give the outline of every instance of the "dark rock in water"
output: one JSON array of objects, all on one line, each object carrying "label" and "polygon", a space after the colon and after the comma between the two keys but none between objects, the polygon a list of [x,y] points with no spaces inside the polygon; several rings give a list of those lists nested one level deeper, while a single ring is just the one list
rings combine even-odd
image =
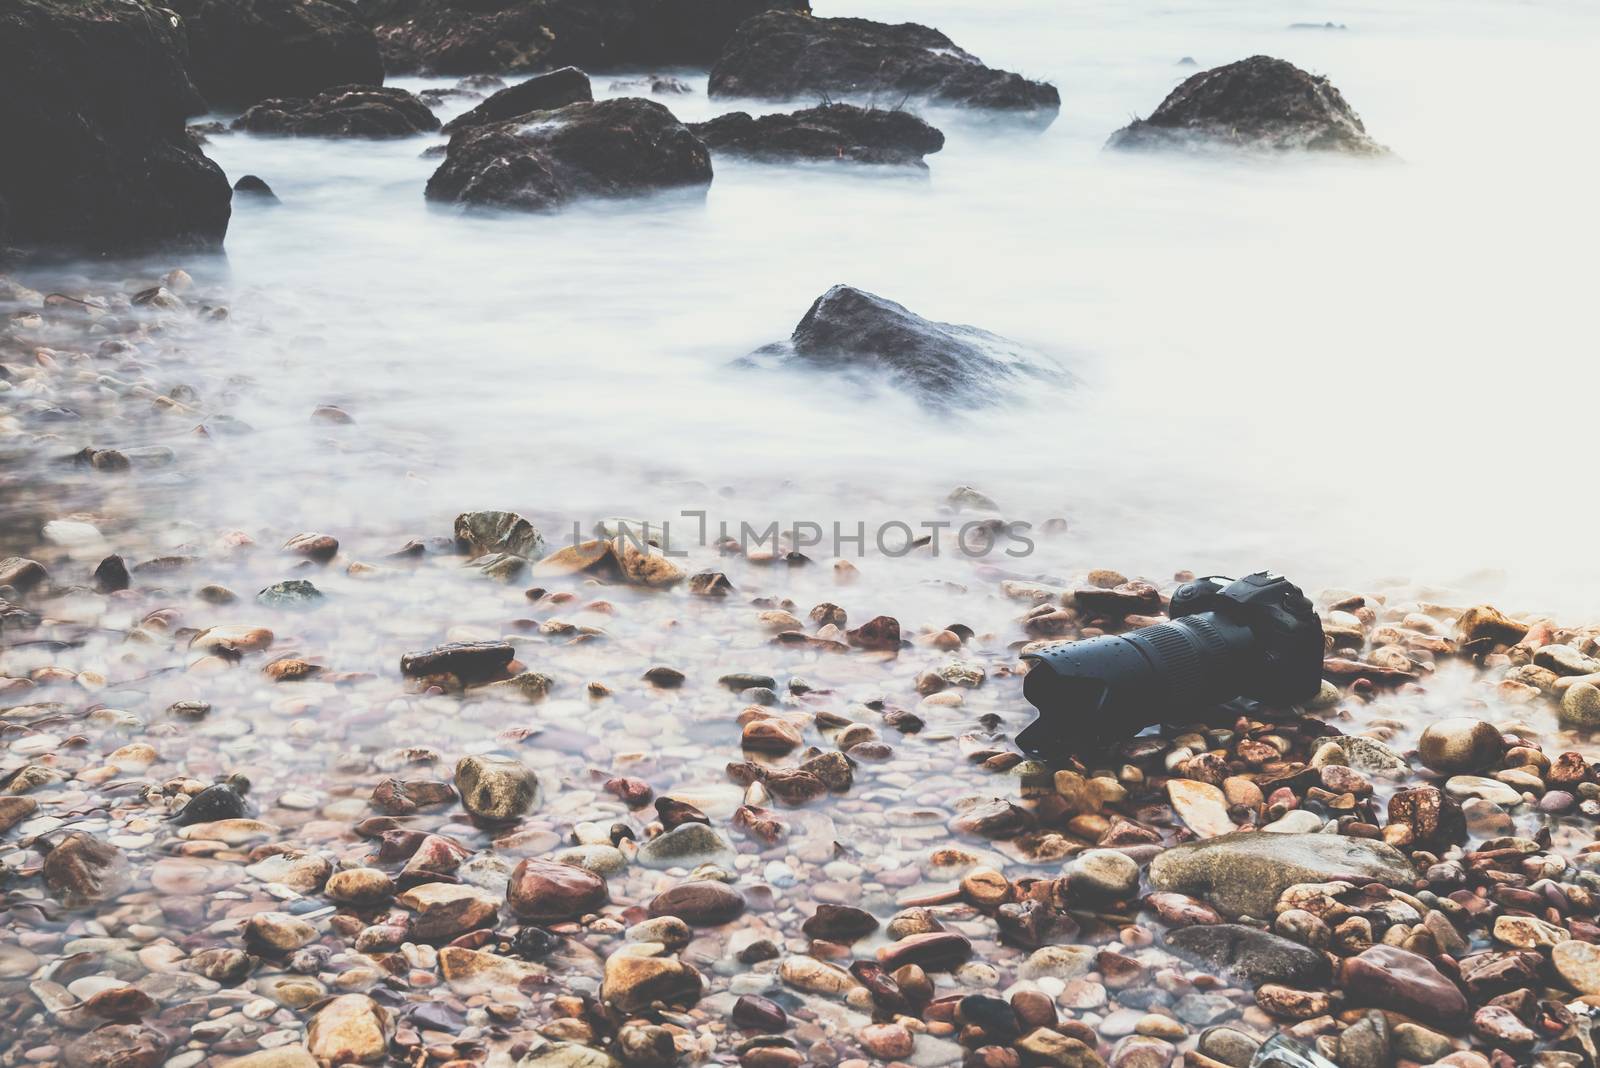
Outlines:
[{"label": "dark rock in water", "polygon": [[341,85],[382,85],[384,72],[376,37],[348,0],[175,0],[169,6],[183,16],[189,38],[189,72],[209,104],[219,107],[245,107],[273,97],[309,97]]},{"label": "dark rock in water", "polygon": [[251,815],[250,805],[234,786],[228,783],[217,783],[202,790],[193,796],[171,820],[178,825],[189,825],[227,819],[243,818]]},{"label": "dark rock in water", "polygon": [[1298,987],[1327,982],[1330,970],[1328,961],[1322,953],[1285,938],[1257,928],[1235,924],[1215,924],[1186,927],[1167,933],[1167,945],[1176,952],[1239,982],[1251,984],[1280,983]]},{"label": "dark rock in water", "polygon": [[125,561],[120,555],[112,555],[103,559],[94,571],[94,585],[99,592],[110,593],[128,589],[131,583],[131,577]]},{"label": "dark rock in water", "polygon": [[315,604],[323,599],[323,594],[311,582],[304,580],[286,580],[269,586],[259,591],[256,598],[258,602],[266,606],[284,608],[305,607]]},{"label": "dark rock in water", "polygon": [[401,674],[414,677],[441,674],[454,674],[466,682],[497,677],[515,657],[515,650],[509,643],[493,641],[449,643],[427,651],[407,654],[401,658]]},{"label": "dark rock in water", "polygon": [[310,99],[294,98],[268,99],[250,108],[234,121],[233,128],[258,133],[297,136],[338,136],[382,138],[407,136],[439,129],[439,121],[425,103],[412,93],[399,88],[350,85],[329,90]]},{"label": "dark rock in water", "polygon": [[452,137],[443,163],[426,184],[428,200],[548,212],[582,198],[638,195],[664,189],[705,187],[713,178],[707,148],[662,105],[635,97],[577,104],[538,114],[536,122],[525,124],[514,122],[465,129]]},{"label": "dark rock in water", "polygon": [[708,66],[743,20],[767,10],[809,11],[808,0],[481,0],[373,0],[368,7],[389,73],[473,74],[486,71],[532,73],[570,64],[587,69],[613,69],[629,66]]},{"label": "dark rock in water", "polygon": [[678,78],[660,75],[651,75],[642,79],[614,81],[610,84],[610,89],[615,92],[635,92],[646,91],[654,95],[686,95],[695,92],[692,87]]},{"label": "dark rock in water", "polygon": [[266,204],[277,204],[281,202],[267,183],[256,175],[245,175],[236,182],[233,188],[235,197]]},{"label": "dark rock in water", "polygon": [[739,366],[791,366],[882,377],[931,408],[970,407],[995,401],[1009,389],[1027,381],[1069,383],[1072,377],[1046,357],[976,327],[930,321],[893,302],[848,286],[836,285],[815,302],[797,326],[789,340],[764,347],[739,362]]},{"label": "dark rock in water", "polygon": [[589,77],[576,67],[565,67],[546,74],[539,75],[494,93],[478,105],[447,123],[443,128],[447,133],[509,120],[534,112],[557,109],[569,104],[592,101],[593,97]]},{"label": "dark rock in water", "polygon": [[1258,56],[1195,74],[1174,89],[1147,119],[1139,119],[1113,134],[1106,146],[1115,149],[1232,148],[1284,151],[1293,150],[1328,151],[1371,156],[1386,155],[1389,150],[1369,138],[1360,119],[1328,79],[1312,75],[1283,60],[1265,56]]},{"label": "dark rock in water", "polygon": [[831,160],[924,167],[923,156],[942,149],[945,137],[939,130],[909,112],[861,107],[848,104],[829,104],[797,112],[754,117],[744,112],[731,112],[689,127],[711,150],[768,161]]},{"label": "dark rock in water", "polygon": [[133,0],[0,0],[0,126],[8,146],[0,154],[0,198],[9,208],[9,233],[0,237],[0,244],[95,254],[118,254],[162,249],[215,250],[221,246],[230,215],[230,189],[224,173],[189,140],[185,117],[204,111],[204,104],[184,70],[184,35],[168,11]]},{"label": "dark rock in water", "polygon": [[844,94],[880,98],[896,104],[908,96],[945,104],[1026,113],[1051,121],[1060,107],[1059,93],[1054,86],[988,67],[935,29],[911,23],[892,25],[856,18],[815,18],[775,11],[742,22],[710,70],[709,95],[785,99],[814,94]]},{"label": "dark rock in water", "polygon": [[641,4],[628,58],[629,63],[706,67],[713,63],[741,24],[750,18],[768,11],[779,11],[810,15],[810,0],[648,0]]}]

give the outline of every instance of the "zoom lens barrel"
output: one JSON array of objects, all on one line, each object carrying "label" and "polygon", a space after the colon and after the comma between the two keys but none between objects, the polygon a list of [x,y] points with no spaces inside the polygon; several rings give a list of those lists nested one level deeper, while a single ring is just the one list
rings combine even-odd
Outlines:
[{"label": "zoom lens barrel", "polygon": [[1017,735],[1018,744],[1027,751],[1048,756],[1101,747],[1156,724],[1194,718],[1241,695],[1285,704],[1310,698],[1320,686],[1323,641],[1320,620],[1297,586],[1267,572],[1237,580],[1202,579],[1178,589],[1170,602],[1177,618],[1123,634],[1055,644],[1025,655],[1033,663],[1024,683],[1024,697],[1040,711],[1036,721]]}]

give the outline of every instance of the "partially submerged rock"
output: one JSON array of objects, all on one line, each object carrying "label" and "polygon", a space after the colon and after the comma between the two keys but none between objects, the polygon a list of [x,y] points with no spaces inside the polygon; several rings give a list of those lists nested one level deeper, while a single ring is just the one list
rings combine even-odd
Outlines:
[{"label": "partially submerged rock", "polygon": [[1368,156],[1386,155],[1389,150],[1370,139],[1359,117],[1330,82],[1279,59],[1260,55],[1193,75],[1171,92],[1148,118],[1138,119],[1112,135],[1106,147],[1119,149],[1232,148],[1278,151],[1326,151]]},{"label": "partially submerged rock", "polygon": [[1339,835],[1242,831],[1168,849],[1151,861],[1149,880],[1156,889],[1201,896],[1229,915],[1247,914],[1257,918],[1269,918],[1282,891],[1297,883],[1331,882],[1345,877],[1408,889],[1416,876],[1403,854],[1383,843]]},{"label": "partially submerged rock", "polygon": [[774,11],[742,22],[710,70],[710,96],[786,99],[818,94],[860,96],[898,103],[909,96],[949,105],[1030,114],[1048,123],[1059,111],[1060,97],[1054,86],[986,66],[935,29],[912,23],[893,25],[855,18],[816,18]]},{"label": "partially submerged rock", "polygon": [[783,366],[881,378],[930,407],[973,407],[993,402],[1011,388],[1030,381],[1068,383],[1072,377],[1048,358],[977,327],[930,321],[887,299],[847,286],[837,284],[816,300],[787,340],[764,347],[739,362],[741,366],[766,367]]},{"label": "partially submerged rock", "polygon": [[907,111],[861,107],[849,104],[828,104],[788,114],[773,114],[754,117],[745,112],[731,112],[702,123],[690,124],[689,129],[714,151],[771,162],[797,160],[840,161],[924,167],[923,157],[944,147],[944,134],[923,120]]},{"label": "partially submerged rock", "polygon": [[384,70],[376,38],[352,2],[335,0],[175,0],[169,6],[183,16],[189,47],[189,71],[200,91],[213,107],[245,107],[272,97],[310,97],[337,86],[383,84]]},{"label": "partially submerged rock", "polygon": [[347,85],[326,91],[312,98],[277,98],[265,100],[244,112],[233,124],[233,128],[258,133],[298,136],[334,136],[379,138],[400,137],[437,130],[440,122],[423,101],[414,94],[400,88]]},{"label": "partially submerged rock", "polygon": [[459,130],[511,120],[534,112],[558,109],[569,104],[594,101],[589,77],[581,70],[569,66],[530,78],[515,85],[499,90],[474,107],[453,119],[443,127],[445,132],[453,133]]},{"label": "partially submerged rock", "polygon": [[426,185],[428,200],[469,205],[551,212],[583,198],[635,196],[668,189],[704,189],[713,178],[707,148],[662,105],[634,97],[576,104],[531,116],[531,120],[464,129],[451,138],[444,161]]},{"label": "partially submerged rock", "polygon": [[205,109],[184,68],[183,29],[170,13],[136,0],[0,0],[0,123],[7,145],[0,159],[0,246],[98,254],[143,252],[155,249],[216,250],[220,247],[231,213],[231,190],[224,173],[189,140],[183,120]]}]

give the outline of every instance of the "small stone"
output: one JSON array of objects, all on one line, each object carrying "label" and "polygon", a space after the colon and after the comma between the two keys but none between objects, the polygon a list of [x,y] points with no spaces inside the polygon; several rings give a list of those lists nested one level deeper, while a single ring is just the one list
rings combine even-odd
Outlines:
[{"label": "small stone", "polygon": [[259,591],[256,597],[257,601],[265,606],[279,608],[299,608],[308,607],[323,600],[323,594],[311,582],[303,580],[288,580],[268,586]]},{"label": "small stone", "polygon": [[224,782],[207,787],[191,797],[172,819],[173,823],[182,826],[249,817],[249,805],[233,784]]},{"label": "small stone", "polygon": [[693,880],[671,888],[655,896],[648,905],[649,914],[656,917],[674,916],[693,926],[714,926],[730,922],[742,914],[746,906],[744,897],[725,883],[709,880]]},{"label": "small stone", "polygon": [[856,979],[846,970],[836,965],[803,955],[790,955],[780,962],[778,973],[782,982],[800,991],[828,996],[839,996],[858,985]]},{"label": "small stone", "polygon": [[400,670],[404,676],[421,677],[445,674],[453,675],[465,682],[487,681],[504,673],[506,666],[515,658],[515,650],[509,643],[496,641],[450,643],[422,652],[410,653],[402,656]]},{"label": "small stone", "polygon": [[463,757],[457,764],[455,770],[455,785],[464,807],[477,818],[492,822],[506,822],[525,814],[534,808],[539,796],[539,782],[535,772],[520,761],[509,757],[487,755]]},{"label": "small stone", "polygon": [[514,512],[498,511],[466,512],[456,517],[454,528],[455,540],[473,558],[497,554],[507,554],[526,559],[535,559],[543,555],[545,542],[542,535],[530,522]]},{"label": "small stone", "polygon": [[1521,804],[1522,796],[1520,792],[1497,780],[1480,776],[1466,775],[1456,775],[1448,779],[1445,784],[1445,791],[1451,797],[1459,801],[1475,798],[1498,805],[1506,806]]},{"label": "small stone", "polygon": [[860,627],[847,632],[847,637],[851,645],[868,650],[890,651],[898,650],[901,640],[899,621],[890,616],[876,616]]},{"label": "small stone", "polygon": [[1038,1028],[1015,1040],[1015,1048],[1031,1059],[1062,1068],[1104,1068],[1104,1063],[1092,1047],[1077,1039],[1048,1028]]},{"label": "small stone", "polygon": [[893,971],[909,964],[914,964],[926,971],[945,971],[952,970],[970,959],[973,951],[971,942],[964,936],[954,931],[941,931],[909,936],[877,950],[878,963],[886,970]]},{"label": "small stone", "polygon": [[323,890],[334,901],[350,904],[373,904],[387,900],[394,891],[393,882],[385,872],[374,868],[359,867],[335,872],[328,879]]},{"label": "small stone", "polygon": [[606,960],[600,997],[620,1013],[636,1013],[644,1011],[657,1002],[679,1008],[687,1008],[699,1001],[703,986],[699,972],[674,957],[644,957],[619,951]]},{"label": "small stone", "polygon": [[906,1028],[898,1024],[869,1024],[858,1031],[858,1038],[864,1050],[880,1061],[889,1062],[903,1060],[911,1056],[913,1048],[913,1036]]},{"label": "small stone", "polygon": [[1586,730],[1600,727],[1600,688],[1588,682],[1578,682],[1567,689],[1561,700],[1559,718],[1562,726],[1575,729]]},{"label": "small stone", "polygon": [[289,914],[280,912],[261,912],[250,916],[244,927],[244,937],[247,946],[258,953],[281,955],[289,953],[315,941],[318,936],[316,929],[309,923]]},{"label": "small stone", "polygon": [[132,883],[131,867],[120,849],[83,832],[70,832],[45,857],[42,867],[43,881],[65,906],[75,907],[113,900],[121,895]]},{"label": "small stone", "polygon": [[325,563],[332,559],[338,552],[339,542],[330,535],[312,533],[303,533],[295,536],[285,543],[284,549],[293,554],[303,556],[318,562]]},{"label": "small stone", "polygon": [[808,937],[843,944],[853,943],[875,932],[879,925],[878,920],[866,911],[855,907],[823,903],[818,905],[812,916],[806,920],[801,929]]},{"label": "small stone", "polygon": [[781,755],[791,752],[803,745],[803,737],[799,729],[787,721],[774,717],[765,717],[752,720],[744,725],[741,741],[742,747],[753,752]]},{"label": "small stone", "polygon": [[719,833],[703,823],[693,822],[683,824],[643,843],[638,850],[636,861],[645,867],[657,869],[677,867],[690,868],[704,864],[732,865],[736,856],[734,849]]},{"label": "small stone", "polygon": [[1073,895],[1092,900],[1124,899],[1133,896],[1139,888],[1140,872],[1138,863],[1120,851],[1108,849],[1092,849],[1079,854],[1069,866],[1067,874],[1069,890]]},{"label": "small stone", "polygon": [[1556,973],[1567,985],[1580,994],[1587,995],[1600,994],[1600,945],[1588,942],[1568,939],[1551,946],[1551,960]]},{"label": "small stone", "polygon": [[609,896],[606,881],[598,875],[575,866],[532,858],[521,860],[512,873],[507,892],[507,904],[519,919],[539,923],[573,919],[595,911],[607,903]]},{"label": "small stone", "polygon": [[788,1016],[780,1005],[765,998],[753,995],[743,995],[735,1002],[730,1015],[734,1025],[744,1030],[779,1034],[788,1028]]},{"label": "small stone", "polygon": [[430,882],[414,886],[395,898],[398,904],[414,913],[410,926],[410,936],[413,940],[427,942],[446,941],[494,922],[498,914],[499,900],[483,888],[462,884]]},{"label": "small stone", "polygon": [[1434,771],[1447,775],[1472,772],[1497,766],[1506,752],[1502,734],[1491,723],[1468,717],[1452,717],[1430,723],[1424,730],[1419,742],[1418,751],[1422,762]]},{"label": "small stone", "polygon": [[345,994],[334,998],[321,1008],[313,1019],[307,1033],[307,1047],[313,1057],[325,1067],[348,1063],[374,1063],[384,1058],[388,1041],[388,1013],[370,998],[362,994]]},{"label": "small stone", "polygon": [[1170,779],[1167,783],[1168,796],[1174,809],[1187,826],[1201,838],[1211,838],[1230,833],[1238,829],[1228,815],[1226,798],[1221,789],[1211,784],[1188,779]]},{"label": "small stone", "polygon": [[1095,967],[1097,951],[1091,947],[1078,945],[1051,945],[1035,950],[1018,968],[1016,977],[1020,980],[1057,979],[1066,982],[1081,978]]}]

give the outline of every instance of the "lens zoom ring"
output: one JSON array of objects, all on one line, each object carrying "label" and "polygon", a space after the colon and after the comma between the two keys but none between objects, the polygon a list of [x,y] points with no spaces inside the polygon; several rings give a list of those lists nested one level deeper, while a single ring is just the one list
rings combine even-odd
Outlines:
[{"label": "lens zoom ring", "polygon": [[1219,651],[1222,646],[1222,638],[1207,621],[1194,617],[1186,617],[1174,623],[1159,624],[1142,630],[1137,634],[1150,644],[1159,666],[1164,669],[1170,692],[1178,696],[1197,693],[1205,676],[1202,664],[1202,646],[1209,652]]}]

